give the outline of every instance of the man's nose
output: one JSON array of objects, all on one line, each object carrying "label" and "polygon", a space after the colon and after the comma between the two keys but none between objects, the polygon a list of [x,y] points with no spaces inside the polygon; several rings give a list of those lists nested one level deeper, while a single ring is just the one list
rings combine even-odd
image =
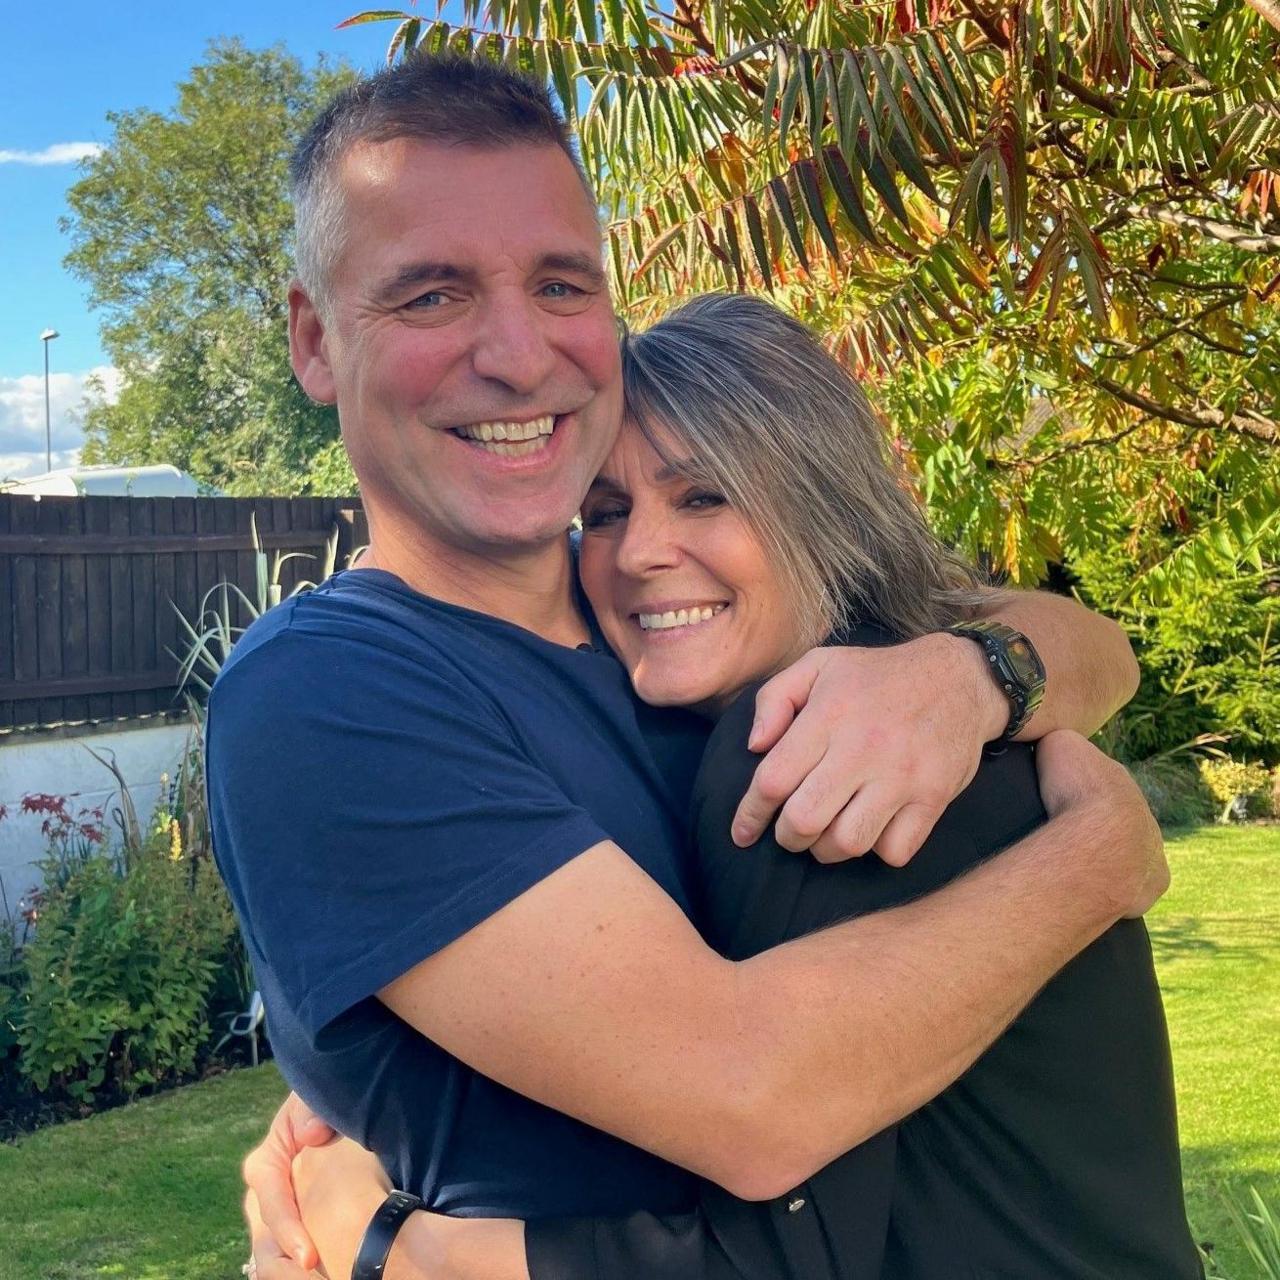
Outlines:
[{"label": "man's nose", "polygon": [[675,525],[668,512],[649,509],[640,504],[634,504],[628,516],[617,555],[617,567],[620,572],[636,577],[647,577],[677,567],[683,557]]},{"label": "man's nose", "polygon": [[[531,395],[542,387],[555,368],[556,358],[547,331],[548,317],[526,299],[515,300],[504,298],[488,307],[474,345],[472,361],[474,370],[481,378],[500,383],[512,391],[524,395]],[[538,406],[544,410],[555,411],[559,405]]]}]

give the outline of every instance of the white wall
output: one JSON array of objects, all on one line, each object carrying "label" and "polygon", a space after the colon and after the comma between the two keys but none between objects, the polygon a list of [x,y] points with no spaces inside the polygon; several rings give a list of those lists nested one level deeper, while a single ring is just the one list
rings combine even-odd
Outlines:
[{"label": "white wall", "polygon": [[18,899],[35,884],[36,876],[32,863],[42,856],[41,816],[21,814],[21,799],[25,794],[42,793],[70,797],[72,812],[104,806],[109,816],[117,788],[113,774],[85,749],[86,744],[100,755],[114,757],[127,782],[140,820],[146,823],[160,796],[160,775],[174,776],[192,730],[187,723],[162,723],[137,727],[126,725],[108,732],[97,730],[81,739],[69,737],[13,736],[0,745],[0,806],[7,808],[7,817],[0,819],[0,881],[11,912],[16,909]]}]

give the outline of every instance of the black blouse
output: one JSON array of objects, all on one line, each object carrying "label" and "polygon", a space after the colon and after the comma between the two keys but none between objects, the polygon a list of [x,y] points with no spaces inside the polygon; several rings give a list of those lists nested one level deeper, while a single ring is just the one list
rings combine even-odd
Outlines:
[{"label": "black blouse", "polygon": [[[705,1182],[696,1208],[688,1214],[538,1221],[527,1224],[526,1245],[532,1280],[1199,1280],[1203,1273],[1185,1216],[1168,1040],[1148,936],[1141,919],[1118,922],[1062,970],[966,1074],[923,1108],[836,1160],[787,1196],[765,1203],[744,1202]],[[744,747],[755,704],[751,689],[722,718],[708,743],[694,791],[693,815],[702,893],[700,924],[710,945],[737,960],[846,919],[909,901],[941,887],[1044,823],[1032,748],[1016,744],[983,759],[973,783],[948,807],[926,843],[905,868],[891,868],[872,855],[832,866],[785,851],[768,835],[751,851],[733,845],[730,821],[760,759]]]}]

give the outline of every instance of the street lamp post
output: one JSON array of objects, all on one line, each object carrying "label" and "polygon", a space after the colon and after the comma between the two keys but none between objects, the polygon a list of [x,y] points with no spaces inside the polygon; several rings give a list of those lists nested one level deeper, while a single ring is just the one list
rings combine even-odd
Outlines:
[{"label": "street lamp post", "polygon": [[50,403],[49,374],[49,343],[60,336],[58,330],[51,328],[46,328],[40,335],[44,351],[44,381],[46,416],[46,470],[51,472],[51,426]]}]

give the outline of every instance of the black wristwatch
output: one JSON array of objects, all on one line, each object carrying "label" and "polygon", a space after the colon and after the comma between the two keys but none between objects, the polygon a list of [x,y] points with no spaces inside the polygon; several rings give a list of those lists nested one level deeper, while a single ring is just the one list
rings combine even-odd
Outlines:
[{"label": "black wristwatch", "polygon": [[948,632],[974,640],[982,646],[994,677],[1010,704],[1010,719],[999,741],[1009,741],[1025,726],[1043,699],[1046,675],[1042,661],[1029,639],[1017,630],[998,622],[978,620],[947,627]]},{"label": "black wristwatch", "polygon": [[427,1207],[419,1197],[394,1189],[375,1213],[362,1237],[352,1269],[351,1280],[381,1280],[395,1239],[404,1222],[413,1212]]}]

